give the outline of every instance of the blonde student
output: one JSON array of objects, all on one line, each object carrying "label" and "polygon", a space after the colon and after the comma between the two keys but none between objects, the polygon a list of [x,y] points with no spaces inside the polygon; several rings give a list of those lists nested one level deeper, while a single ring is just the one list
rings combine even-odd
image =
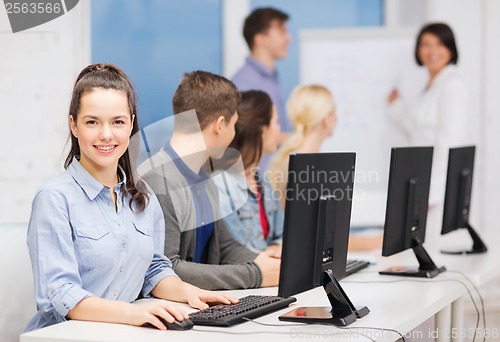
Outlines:
[{"label": "blonde student", "polygon": [[[130,139],[138,130],[135,93],[127,77],[117,66],[106,64],[94,64],[83,69],[75,82],[68,115],[71,146],[64,165],[66,170],[39,188],[34,198],[28,230],[27,241],[32,263],[37,307],[37,312],[25,330],[33,330],[71,319],[78,320],[120,323],[138,326],[148,323],[160,329],[166,329],[160,318],[170,322],[188,318],[187,314],[176,305],[160,299],[189,303],[193,308],[208,308],[207,302],[236,303],[236,298],[203,290],[182,281],[174,272],[170,260],[163,255],[165,228],[162,210],[156,197],[143,182],[133,174],[129,146]],[[131,304],[141,294],[145,297],[161,298],[139,305]]]},{"label": "blonde student", "polygon": [[284,208],[286,197],[286,192],[287,176],[289,155],[293,153],[312,153],[319,152],[322,144],[326,138],[332,135],[336,123],[335,106],[333,97],[329,90],[323,86],[312,84],[295,87],[287,102],[287,109],[290,122],[292,123],[293,131],[290,137],[279,149],[271,160],[268,175],[270,181],[279,196],[281,208]]},{"label": "blonde student", "polygon": [[[284,207],[286,200],[286,192],[288,165],[289,155],[293,153],[316,153],[320,151],[322,143],[333,134],[336,122],[335,105],[333,96],[329,90],[324,86],[312,84],[300,86],[294,89],[288,100],[287,104],[288,114],[294,130],[291,136],[275,155],[271,162],[269,177],[278,195],[281,199],[281,206]],[[365,250],[369,249],[380,248],[382,243],[382,234],[373,237],[363,236],[351,236],[349,240],[349,250]]]}]

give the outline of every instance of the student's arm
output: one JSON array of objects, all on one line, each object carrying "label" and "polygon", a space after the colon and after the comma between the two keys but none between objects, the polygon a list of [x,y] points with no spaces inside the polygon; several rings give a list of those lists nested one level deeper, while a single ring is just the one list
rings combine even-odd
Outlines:
[{"label": "student's arm", "polygon": [[193,308],[203,309],[208,307],[207,302],[215,302],[227,304],[238,302],[237,298],[228,295],[202,290],[179,279],[173,271],[171,262],[163,253],[165,234],[165,229],[163,213],[156,196],[151,192],[148,207],[149,212],[153,215],[154,233],[154,257],[146,273],[143,288],[143,293],[145,297],[151,294],[158,298],[181,302],[188,302]]},{"label": "student's arm", "polygon": [[[237,298],[227,295],[202,290],[184,282],[178,278],[172,269],[172,264],[163,254],[163,248],[165,236],[163,213],[155,195],[151,193],[147,210],[153,217],[154,256],[145,276],[143,289],[144,296],[151,294],[157,298],[189,303],[194,308],[203,309],[209,306],[205,302],[217,302],[227,304],[238,302]],[[99,321],[130,324],[140,326],[148,322],[160,329],[166,329],[157,316],[162,317],[168,321],[187,319],[188,315],[181,309],[174,305],[160,300],[150,301],[137,305],[116,301],[106,300],[96,297],[88,297],[79,302],[68,314],[69,318],[73,319]]]},{"label": "student's arm", "polygon": [[51,313],[57,322],[65,321],[69,310],[73,309],[80,301],[93,295],[91,293],[83,289],[74,245],[65,196],[60,192],[49,189],[43,189],[37,193],[33,202],[32,209],[27,235],[27,243],[31,259],[35,289],[36,302],[38,310]]},{"label": "student's arm", "polygon": [[[218,230],[216,235],[218,242],[220,253],[220,264],[234,264],[243,263],[255,260],[258,254],[245,247],[234,239],[227,227],[228,221],[224,220],[220,220],[215,223]],[[235,224],[241,225],[241,223],[236,216]],[[243,229],[245,227],[239,227]]]},{"label": "student's arm", "polygon": [[185,317],[184,313],[171,304],[156,302],[140,307],[127,303],[98,298],[88,291],[82,288],[82,282],[78,267],[78,262],[72,237],[72,232],[65,197],[62,191],[42,190],[35,197],[27,234],[27,242],[32,262],[33,274],[35,285],[36,299],[38,310],[52,314],[57,322],[73,319],[141,325],[145,323],[150,323],[161,329],[165,329],[164,325],[153,315],[160,315],[168,321],[173,321],[172,314],[178,319]]},{"label": "student's arm", "polygon": [[170,322],[190,318],[184,311],[184,310],[173,304],[160,300],[150,301],[146,303],[139,305],[118,301],[109,300],[91,296],[82,300],[72,309],[68,313],[67,317],[71,319],[89,321],[129,324],[130,325],[141,326],[147,323],[151,324],[161,330],[167,329],[157,316],[159,316]]},{"label": "student's arm", "polygon": [[[261,286],[262,280],[260,271],[256,264],[251,261],[235,264],[228,264],[224,265],[216,264],[201,264],[184,260],[187,254],[187,250],[192,247],[190,241],[195,231],[191,229],[181,234],[181,227],[188,218],[179,218],[177,214],[171,197],[168,191],[162,190],[165,186],[164,180],[158,176],[155,175],[151,176],[144,176],[145,180],[155,192],[163,212],[165,223],[166,234],[164,251],[166,255],[172,263],[175,273],[186,282],[207,290],[254,288]],[[250,253],[247,260],[255,260],[256,254],[249,252],[245,248],[243,258]],[[179,210],[182,215],[183,203],[176,203],[181,206]]]},{"label": "student's arm", "polygon": [[236,297],[225,294],[204,290],[185,282],[176,277],[168,277],[161,280],[153,290],[152,293],[155,297],[180,302],[187,302],[192,307],[200,309],[204,309],[208,307],[208,303],[220,303],[227,304],[236,303],[239,301]]},{"label": "student's arm", "polygon": [[[225,226],[221,225],[218,232],[219,236],[218,240],[220,245],[221,257],[221,263],[242,261],[249,258],[253,255],[254,257],[253,261],[246,263],[252,266],[252,272],[250,275],[255,278],[257,275],[254,270],[257,269],[261,288],[262,287],[277,286],[279,281],[280,261],[275,252],[276,251],[264,251],[257,255],[239,244],[232,237]],[[245,278],[249,277],[249,273],[242,273],[240,277]],[[220,220],[219,223],[224,224]]]}]

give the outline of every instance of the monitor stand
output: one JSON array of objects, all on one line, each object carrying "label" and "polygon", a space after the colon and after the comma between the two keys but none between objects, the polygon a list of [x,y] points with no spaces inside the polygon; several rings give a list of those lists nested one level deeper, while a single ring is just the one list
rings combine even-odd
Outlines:
[{"label": "monitor stand", "polygon": [[367,315],[370,311],[367,306],[361,307],[354,307],[354,306],[334,276],[331,270],[326,270],[323,275],[324,279],[323,286],[329,300],[331,308],[325,307],[301,307],[280,316],[278,320],[314,324],[332,324],[338,326],[346,326],[354,322],[357,318],[361,318]]},{"label": "monitor stand", "polygon": [[472,239],[473,243],[472,249],[470,250],[452,251],[441,251],[441,253],[446,254],[458,255],[469,254],[475,254],[484,253],[487,251],[487,247],[477,233],[472,227],[469,223],[466,223],[465,227],[468,231]]},{"label": "monitor stand", "polygon": [[392,267],[386,270],[378,272],[379,274],[386,275],[393,275],[414,277],[433,278],[442,272],[446,271],[446,267],[437,267],[423,246],[423,245],[419,238],[413,237],[414,247],[412,248],[419,263],[419,268],[399,267]]}]

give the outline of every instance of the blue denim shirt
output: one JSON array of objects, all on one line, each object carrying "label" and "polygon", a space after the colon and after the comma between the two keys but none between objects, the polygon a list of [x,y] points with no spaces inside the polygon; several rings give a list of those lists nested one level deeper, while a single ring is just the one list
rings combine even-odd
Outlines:
[{"label": "blue denim shirt", "polygon": [[[255,195],[248,188],[246,182],[234,179],[233,176],[226,175],[227,182],[232,196],[235,195],[240,198],[247,198],[243,205],[235,210],[231,210],[228,208],[222,208],[222,212],[233,211],[223,219],[233,238],[249,249],[257,253],[262,251],[271,244],[281,244],[283,232],[284,216],[283,212],[279,205],[279,199],[274,198],[272,186],[263,177],[259,177],[259,185],[261,189],[264,207],[269,226],[268,238],[264,238],[260,218],[259,204]],[[221,205],[227,206],[227,202],[221,203]],[[223,192],[227,189],[219,189]]]},{"label": "blue denim shirt", "polygon": [[109,189],[98,182],[74,159],[67,170],[41,187],[34,198],[28,229],[27,242],[31,258],[37,307],[37,312],[27,326],[28,331],[65,321],[67,313],[82,300],[90,296],[96,296],[101,298],[131,302],[135,300],[141,291],[147,297],[160,280],[168,276],[176,276],[169,259],[163,255],[165,228],[163,214],[156,196],[150,191],[149,203],[143,212],[137,214],[130,209],[129,204],[130,194],[122,198],[126,180],[122,170],[122,181],[116,185],[114,190],[117,195],[117,211],[115,207]]}]

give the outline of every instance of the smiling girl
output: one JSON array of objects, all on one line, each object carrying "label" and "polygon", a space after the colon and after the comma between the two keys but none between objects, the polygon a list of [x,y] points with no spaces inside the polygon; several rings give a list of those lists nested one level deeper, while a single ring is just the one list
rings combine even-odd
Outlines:
[{"label": "smiling girl", "polygon": [[28,331],[71,319],[120,323],[139,326],[148,323],[160,329],[166,328],[159,317],[169,322],[188,318],[187,314],[175,305],[159,299],[148,301],[141,305],[131,304],[139,295],[189,303],[194,308],[207,308],[207,302],[237,303],[235,298],[203,290],[182,281],[174,273],[170,260],[163,255],[165,233],[163,214],[155,196],[141,180],[135,178],[128,151],[130,138],[138,131],[135,94],[127,77],[118,67],[107,64],[96,64],[85,67],[78,77],[74,86],[69,112],[69,122],[71,133],[71,148],[64,164],[66,171],[51,180],[39,189],[33,201],[27,240],[32,263],[38,312],[28,325]]}]

